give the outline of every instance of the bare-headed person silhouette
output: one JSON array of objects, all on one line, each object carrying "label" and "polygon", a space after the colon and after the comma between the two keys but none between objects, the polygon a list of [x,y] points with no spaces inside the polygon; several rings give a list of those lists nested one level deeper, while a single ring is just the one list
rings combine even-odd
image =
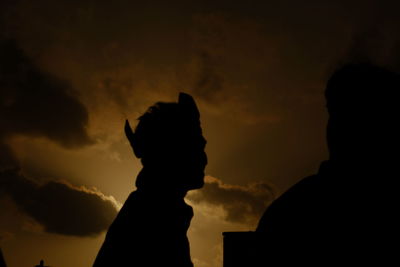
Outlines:
[{"label": "bare-headed person silhouette", "polygon": [[397,241],[394,237],[398,227],[394,222],[398,210],[396,186],[398,175],[399,128],[397,124],[399,120],[399,108],[400,74],[369,64],[348,64],[337,70],[329,80],[325,91],[329,116],[327,131],[327,137],[330,159],[322,163],[318,173],[302,180],[291,188],[275,201],[267,209],[260,221],[256,232],[259,240],[256,266],[283,266],[289,263],[307,266],[340,266],[344,265],[361,266],[367,265],[380,266],[390,266],[389,262],[397,256],[393,244]]},{"label": "bare-headed person silhouette", "polygon": [[131,128],[128,121],[126,121],[125,132],[136,156],[141,159],[143,167],[138,176],[136,182],[137,190],[131,193],[108,231],[104,242],[95,260],[94,267],[110,266],[163,266],[186,267],[193,266],[190,256],[189,242],[186,234],[190,224],[193,214],[192,208],[184,202],[184,197],[188,191],[201,188],[204,184],[204,170],[207,163],[207,158],[204,150],[206,141],[202,134],[200,123],[200,115],[192,96],[180,92],[178,103],[157,103],[149,108],[147,112],[139,118],[139,122],[134,132]]}]

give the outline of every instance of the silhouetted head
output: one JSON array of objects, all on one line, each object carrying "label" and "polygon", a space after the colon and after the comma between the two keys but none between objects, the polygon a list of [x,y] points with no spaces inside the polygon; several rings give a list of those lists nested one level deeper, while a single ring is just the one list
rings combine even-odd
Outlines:
[{"label": "silhouetted head", "polygon": [[[196,105],[192,97],[188,94],[180,93],[178,103],[164,103],[160,102],[150,107],[146,113],[139,118],[139,122],[134,133],[131,129],[127,120],[125,128],[126,134],[128,138],[136,156],[141,159],[145,170],[153,174],[152,176],[157,176],[158,181],[151,181],[157,186],[171,187],[186,190],[201,188],[204,184],[204,170],[207,163],[207,158],[204,149],[205,149],[206,141],[203,136],[200,124],[200,115]],[[137,181],[137,187],[141,186],[140,181]]]},{"label": "silhouetted head", "polygon": [[379,164],[391,155],[394,147],[393,144],[398,138],[397,122],[398,122],[398,100],[397,96],[400,89],[400,75],[380,67],[368,64],[351,64],[343,67],[336,71],[329,80],[327,85],[326,92],[327,106],[329,114],[329,119],[327,133],[327,137],[331,160],[337,161],[369,164],[371,162]]}]

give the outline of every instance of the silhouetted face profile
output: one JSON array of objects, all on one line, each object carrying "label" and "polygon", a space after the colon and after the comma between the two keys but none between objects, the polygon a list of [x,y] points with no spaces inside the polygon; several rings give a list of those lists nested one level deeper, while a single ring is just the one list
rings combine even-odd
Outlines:
[{"label": "silhouetted face profile", "polygon": [[379,67],[367,64],[353,64],[344,66],[333,74],[328,83],[326,91],[327,105],[329,113],[329,119],[327,133],[328,143],[331,160],[336,161],[377,165],[385,161],[395,153],[399,152],[393,147],[398,138],[398,95],[400,87],[400,75]]},{"label": "silhouetted face profile", "polygon": [[125,129],[126,133],[136,156],[141,159],[144,169],[148,173],[153,177],[157,177],[158,181],[152,181],[153,186],[180,189],[185,191],[200,188],[204,185],[204,170],[207,163],[207,158],[204,149],[205,149],[206,141],[202,134],[200,123],[200,115],[196,105],[192,97],[188,94],[180,93],[178,103],[162,103],[160,102],[149,108],[147,112],[139,118],[139,122],[134,133],[127,122]]}]

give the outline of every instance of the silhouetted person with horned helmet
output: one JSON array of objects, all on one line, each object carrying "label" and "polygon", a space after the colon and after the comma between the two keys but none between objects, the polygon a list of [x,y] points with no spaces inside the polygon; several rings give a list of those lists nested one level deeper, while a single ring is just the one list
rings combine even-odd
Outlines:
[{"label": "silhouetted person with horned helmet", "polygon": [[137,190],[131,193],[109,229],[104,242],[95,260],[94,267],[107,266],[163,266],[186,267],[193,266],[190,256],[189,242],[186,234],[193,215],[192,208],[183,201],[187,191],[201,188],[204,184],[204,170],[207,163],[207,158],[204,151],[206,143],[200,125],[200,115],[192,96],[180,92],[178,103],[157,103],[139,118],[139,122],[134,133],[126,120],[125,131],[136,156],[142,160],[143,168],[137,177],[136,184]]},{"label": "silhouetted person with horned helmet", "polygon": [[399,226],[394,224],[399,208],[394,185],[398,175],[399,132],[398,128],[399,116],[399,105],[400,75],[385,69],[367,64],[349,64],[336,71],[328,82],[326,90],[327,105],[329,116],[327,131],[327,138],[330,155],[329,160],[322,163],[317,174],[301,180],[270,205],[261,219],[256,231],[259,245],[256,258],[257,266],[275,266],[287,263],[309,266],[361,266],[373,264],[373,266],[386,266],[398,253],[394,253],[395,230]]}]

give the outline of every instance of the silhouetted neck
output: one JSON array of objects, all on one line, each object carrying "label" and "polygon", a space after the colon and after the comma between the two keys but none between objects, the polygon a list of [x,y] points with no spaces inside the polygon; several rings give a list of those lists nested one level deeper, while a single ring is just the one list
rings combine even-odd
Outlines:
[{"label": "silhouetted neck", "polygon": [[177,198],[182,199],[186,196],[187,190],[174,186],[174,179],[176,179],[173,174],[164,172],[161,170],[143,168],[138,175],[136,181],[136,186],[139,192],[144,192],[147,194],[165,198]]}]

